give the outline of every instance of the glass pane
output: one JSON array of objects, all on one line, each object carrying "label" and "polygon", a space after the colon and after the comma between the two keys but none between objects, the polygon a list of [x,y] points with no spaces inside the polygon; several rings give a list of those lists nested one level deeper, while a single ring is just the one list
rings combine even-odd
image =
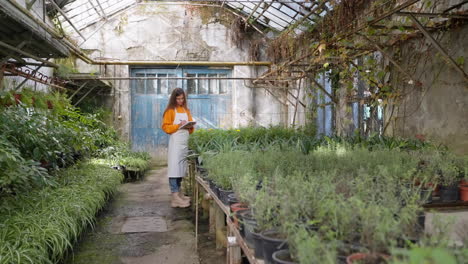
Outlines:
[{"label": "glass pane", "polygon": [[[188,79],[187,82],[187,93],[190,94],[196,94],[196,79]],[[194,74],[188,74],[185,76],[190,77],[196,77],[196,75]]]},{"label": "glass pane", "polygon": [[[160,92],[160,94],[168,94],[168,90],[167,79],[163,78],[162,79],[158,79],[158,89]],[[158,74],[158,77],[167,77],[167,74]]]},{"label": "glass pane", "polygon": [[[168,82],[168,93],[171,94],[174,89],[177,88],[177,79],[169,79]],[[176,77],[176,75],[174,74],[168,74],[168,77]]]},{"label": "glass pane", "polygon": [[[219,92],[220,94],[224,94],[227,93],[228,89],[228,80],[220,80],[219,83]],[[219,77],[226,78],[228,77],[227,74],[219,74]]]},{"label": "glass pane", "polygon": [[[156,86],[157,84],[155,79],[147,79],[146,82],[146,94],[155,94],[157,92],[156,89],[157,88]],[[147,74],[146,77],[156,77],[156,75],[154,74]]]},{"label": "glass pane", "polygon": [[208,79],[207,79],[203,77],[207,77],[207,74],[198,74],[198,77],[204,78],[198,80],[198,94],[208,94]]},{"label": "glass pane", "polygon": [[[143,79],[137,79],[135,83],[136,83],[136,85],[135,90],[136,94],[145,94],[145,80]],[[145,77],[145,74],[143,73],[136,73],[135,77]]]},{"label": "glass pane", "polygon": [[[209,79],[209,93],[212,94],[217,94],[219,93],[218,84],[218,79]],[[209,77],[217,77],[217,74],[209,74]]]}]

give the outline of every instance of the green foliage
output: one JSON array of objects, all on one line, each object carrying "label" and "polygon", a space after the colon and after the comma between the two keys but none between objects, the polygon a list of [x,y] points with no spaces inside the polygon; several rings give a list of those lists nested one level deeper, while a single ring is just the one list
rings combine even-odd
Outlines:
[{"label": "green foliage", "polygon": [[93,135],[86,127],[76,123],[72,125],[61,121],[57,116],[45,111],[40,111],[32,112],[25,108],[19,107],[10,107],[0,112],[0,133],[17,148],[25,159],[30,159],[35,161],[49,164],[52,168],[57,169],[73,162],[73,154],[79,152],[88,152],[93,149],[92,141]]},{"label": "green foliage", "polygon": [[449,250],[445,248],[435,247],[414,247],[410,249],[400,249],[394,250],[393,255],[395,256],[390,263],[395,264],[418,264],[422,263],[439,264],[451,264],[464,263],[468,258],[468,249],[464,248],[457,249],[453,250]]},{"label": "green foliage", "polygon": [[99,149],[96,156],[100,158],[105,160],[105,163],[111,166],[123,166],[129,169],[134,170],[146,171],[149,167],[151,156],[146,152],[135,152],[131,151],[129,145],[124,142],[118,142],[108,147]]},{"label": "green foliage", "polygon": [[[315,141],[314,136],[316,131],[311,131],[311,129],[304,129],[302,130],[278,127],[262,128],[264,127],[246,127],[248,128],[226,130],[214,129],[202,129],[196,130],[194,134],[192,134],[189,140],[189,148],[199,154],[210,152],[215,152],[240,149],[247,150],[267,148],[272,145],[285,145],[297,144],[301,142],[302,146],[307,146],[306,142]],[[304,149],[304,151],[308,151],[308,149]]]},{"label": "green foliage", "polygon": [[[64,96],[58,93],[52,94],[37,93],[25,88],[22,92],[22,101],[17,105],[13,93],[3,93],[1,98],[3,103],[10,98],[14,102],[6,107],[0,107],[0,171],[0,195],[13,195],[36,188],[54,185],[55,181],[53,177],[56,171],[75,163],[77,159],[96,156],[111,159],[105,162],[111,166],[119,164],[144,170],[148,168],[150,157],[148,153],[135,153],[130,151],[128,145],[119,141],[116,131],[107,125],[99,119],[99,114],[83,113],[78,109],[72,107]],[[44,108],[38,107],[40,100],[52,102],[54,109],[49,111],[47,102]],[[25,98],[34,98],[34,105],[29,105]]]},{"label": "green foliage", "polygon": [[49,184],[50,185],[52,184],[50,177],[45,169],[40,167],[38,163],[31,160],[27,160],[22,157],[20,151],[14,146],[2,135],[0,135],[0,166],[1,170],[0,183],[0,194],[4,193],[9,194],[21,192],[32,188]]},{"label": "green foliage", "polygon": [[60,77],[66,77],[71,74],[79,72],[76,67],[75,62],[76,64],[76,58],[72,56],[69,56],[71,57],[60,59],[56,59],[55,63],[59,65],[59,67],[60,68],[56,69],[55,74]]},{"label": "green foliage", "polygon": [[58,114],[71,107],[70,101],[62,94],[58,92],[51,93],[47,93],[40,91],[33,91],[31,87],[24,87],[21,91],[17,92],[12,90],[8,91],[0,91],[0,108],[7,106],[15,105],[19,105],[25,107],[33,107],[36,109],[51,109],[51,112]]},{"label": "green foliage", "polygon": [[149,167],[149,165],[148,160],[140,158],[132,157],[124,157],[120,159],[119,164],[126,167],[127,170],[144,171],[146,171]]},{"label": "green foliage", "polygon": [[[412,244],[411,239],[418,238],[422,247],[429,245],[429,241],[422,235],[418,226],[418,218],[422,210],[421,205],[429,198],[421,193],[427,186],[447,182],[456,182],[463,177],[467,167],[467,157],[458,157],[440,148],[419,140],[376,137],[366,139],[356,136],[348,138],[332,137],[310,140],[310,138],[287,134],[270,140],[260,141],[269,133],[254,129],[243,133],[241,129],[228,131],[216,130],[202,131],[194,136],[192,143],[201,154],[203,165],[208,171],[208,177],[224,189],[232,188],[241,200],[251,206],[259,228],[263,230],[276,228],[287,234],[293,256],[302,263],[335,263],[337,254],[346,255],[357,251],[349,247],[349,243],[359,245],[359,251],[388,253],[402,241],[408,245]],[[308,151],[302,151],[303,138],[309,140]]]},{"label": "green foliage", "polygon": [[122,179],[122,174],[105,166],[84,163],[61,171],[57,186],[50,187],[21,194],[15,197],[8,197],[0,200],[0,249],[0,263],[55,263],[59,261],[65,251],[71,247],[85,227],[93,224],[95,215],[104,205],[108,197],[115,192]]}]

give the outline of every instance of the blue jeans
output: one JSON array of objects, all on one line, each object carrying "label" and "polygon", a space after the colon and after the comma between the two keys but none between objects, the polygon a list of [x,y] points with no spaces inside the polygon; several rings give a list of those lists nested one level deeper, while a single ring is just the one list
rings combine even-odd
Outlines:
[{"label": "blue jeans", "polygon": [[174,178],[169,177],[169,182],[171,193],[179,192],[181,187],[182,177]]}]

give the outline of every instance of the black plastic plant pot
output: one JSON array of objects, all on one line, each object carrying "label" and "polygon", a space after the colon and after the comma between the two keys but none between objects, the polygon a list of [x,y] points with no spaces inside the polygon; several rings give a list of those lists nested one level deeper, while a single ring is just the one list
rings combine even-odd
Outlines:
[{"label": "black plastic plant pot", "polygon": [[425,214],[423,211],[422,213],[418,215],[418,228],[423,232],[424,232],[425,226]]},{"label": "black plastic plant pot", "polygon": [[246,211],[247,210],[240,210],[235,212],[239,225],[239,232],[242,237],[245,238],[244,227],[242,215],[242,213]]},{"label": "black plastic plant pot", "polygon": [[229,205],[229,197],[228,197],[229,195],[235,193],[231,190],[224,190],[221,188],[219,188],[219,196],[220,200],[224,203],[222,204]]},{"label": "black plastic plant pot", "polygon": [[255,258],[259,259],[263,259],[263,239],[261,238],[261,234],[260,232],[256,232],[256,230],[255,229],[252,233],[252,235],[254,242],[254,252]]},{"label": "black plastic plant pot", "polygon": [[298,264],[298,262],[294,262],[291,258],[290,253],[288,249],[283,249],[285,250],[281,250],[274,252],[272,256],[274,264]]},{"label": "black plastic plant pot", "polygon": [[220,196],[220,188],[216,185],[215,184],[215,188],[214,192],[215,194],[218,198],[219,200]]},{"label": "black plastic plant pot", "polygon": [[200,174],[204,176],[208,175],[207,174],[207,169],[201,167],[197,167]]},{"label": "black plastic plant pot", "polygon": [[433,190],[431,189],[422,189],[420,195],[421,193],[421,200],[425,201],[428,204],[432,203],[433,199],[432,201],[432,196]]},{"label": "black plastic plant pot", "polygon": [[209,180],[209,185],[211,190],[216,194],[217,194],[217,187],[213,180]]},{"label": "black plastic plant pot", "polygon": [[253,217],[250,211],[251,210],[245,210],[241,212],[241,216],[243,225],[244,234],[244,238],[248,246],[254,250],[255,246],[253,235],[254,230],[257,228],[257,223],[255,219]]},{"label": "black plastic plant pot", "polygon": [[239,200],[237,198],[235,193],[232,193],[228,195],[228,200],[229,206],[236,203],[239,203]]},{"label": "black plastic plant pot", "polygon": [[214,181],[210,179],[207,180],[207,181],[211,190],[213,190],[215,185]]},{"label": "black plastic plant pot", "polygon": [[263,254],[264,260],[266,264],[270,264],[274,263],[273,260],[273,253],[282,249],[288,249],[288,247],[285,236],[280,232],[277,230],[269,230],[261,232],[261,237],[263,241]]},{"label": "black plastic plant pot", "polygon": [[458,185],[452,185],[450,186],[441,186],[440,189],[440,201],[444,203],[456,202],[459,198],[459,190]]},{"label": "black plastic plant pot", "polygon": [[200,173],[200,177],[205,181],[209,181],[208,174],[209,173]]}]

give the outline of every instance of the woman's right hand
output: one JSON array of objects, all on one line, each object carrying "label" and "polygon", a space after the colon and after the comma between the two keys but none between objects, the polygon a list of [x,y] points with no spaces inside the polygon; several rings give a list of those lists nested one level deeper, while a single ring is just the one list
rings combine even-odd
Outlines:
[{"label": "woman's right hand", "polygon": [[186,120],[182,120],[179,124],[179,128],[180,127],[187,123],[187,121]]}]

